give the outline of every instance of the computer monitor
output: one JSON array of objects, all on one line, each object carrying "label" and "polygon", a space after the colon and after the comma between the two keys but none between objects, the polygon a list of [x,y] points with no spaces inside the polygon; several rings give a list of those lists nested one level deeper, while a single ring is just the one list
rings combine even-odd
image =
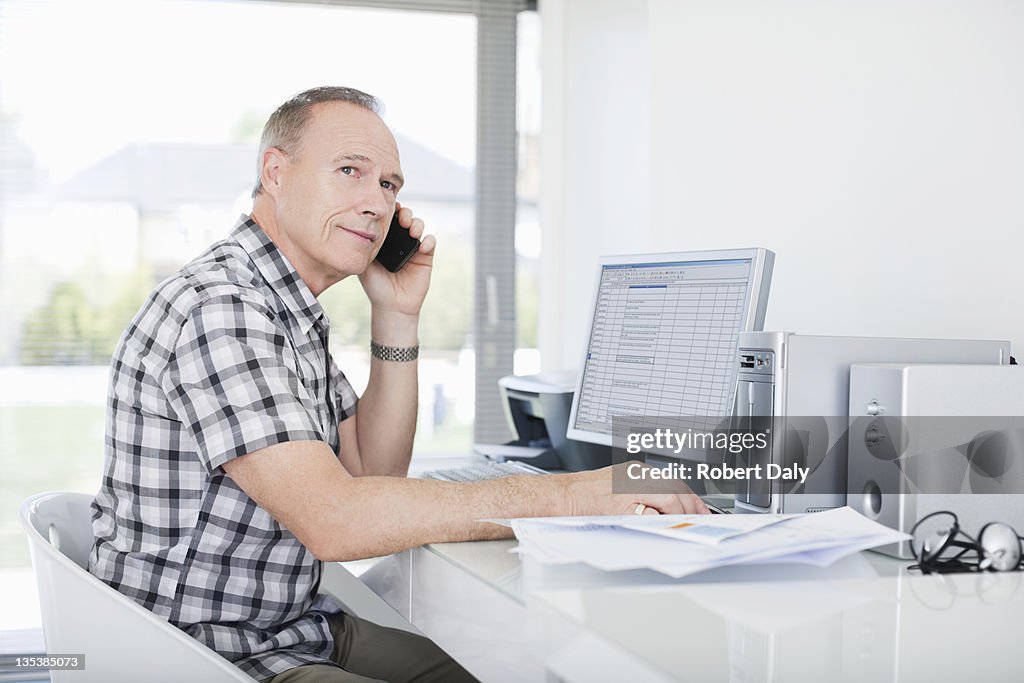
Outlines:
[{"label": "computer monitor", "polygon": [[762,248],[601,257],[584,356],[573,399],[567,434],[568,438],[612,446],[614,417],[689,416],[722,419],[731,415],[737,378],[737,355],[739,332],[763,329],[775,253]]}]

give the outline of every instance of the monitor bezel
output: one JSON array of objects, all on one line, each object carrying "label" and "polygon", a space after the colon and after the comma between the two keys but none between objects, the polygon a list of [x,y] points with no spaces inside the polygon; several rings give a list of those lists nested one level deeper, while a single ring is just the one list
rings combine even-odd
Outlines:
[{"label": "monitor bezel", "polygon": [[775,253],[763,247],[617,255],[600,256],[598,260],[583,348],[568,420],[567,438],[607,446],[613,446],[613,435],[577,429],[575,425],[579,407],[587,356],[590,346],[600,289],[602,274],[606,266],[631,265],[649,263],[699,261],[724,261],[740,259],[751,259],[752,265],[748,279],[748,298],[742,332],[763,330],[774,263]]}]

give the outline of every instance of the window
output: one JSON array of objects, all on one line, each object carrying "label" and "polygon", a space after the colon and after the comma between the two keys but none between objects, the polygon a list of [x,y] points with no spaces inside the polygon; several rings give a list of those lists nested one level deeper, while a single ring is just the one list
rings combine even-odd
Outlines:
[{"label": "window", "polygon": [[[297,91],[319,84],[346,84],[374,93],[385,103],[385,118],[398,137],[407,184],[400,198],[423,217],[440,242],[432,289],[423,311],[420,415],[416,453],[465,453],[472,446],[475,402],[474,319],[480,317],[473,280],[478,249],[477,208],[483,195],[476,180],[479,25],[493,20],[472,14],[263,2],[0,0],[0,306],[0,509],[11,511],[29,494],[48,489],[96,491],[102,464],[103,417],[109,356],[120,333],[154,284],[229,231],[238,215],[249,210],[259,131],[272,109]],[[333,322],[332,351],[358,388],[365,383],[368,364],[368,309],[353,278],[325,294],[322,300]],[[12,514],[0,520],[0,568],[28,566],[27,549]],[[520,139],[520,177],[535,177],[537,120],[525,117],[529,134]],[[522,192],[523,234],[537,234],[535,193]],[[259,37],[273,34],[277,51],[271,65],[262,61]],[[536,23],[525,15],[519,19],[520,33],[537,49]],[[520,245],[521,263],[535,262],[535,237]],[[533,295],[528,279],[519,299],[521,320]],[[490,423],[500,433],[504,419],[491,414]],[[534,72],[530,93],[540,97]],[[529,370],[531,351],[519,352]],[[518,329],[529,340],[529,322]],[[483,13],[503,3],[485,3]],[[118,22],[95,21],[115,15]]]}]

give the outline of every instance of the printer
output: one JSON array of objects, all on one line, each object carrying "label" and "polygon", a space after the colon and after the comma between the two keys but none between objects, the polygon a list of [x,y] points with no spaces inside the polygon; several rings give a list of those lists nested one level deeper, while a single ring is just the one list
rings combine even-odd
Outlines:
[{"label": "printer", "polygon": [[519,376],[505,376],[498,381],[501,400],[509,427],[516,438],[507,445],[546,449],[533,457],[505,456],[510,460],[523,460],[544,469],[578,471],[611,465],[611,447],[571,440],[566,437],[571,405],[576,382],[576,372],[567,371]]}]

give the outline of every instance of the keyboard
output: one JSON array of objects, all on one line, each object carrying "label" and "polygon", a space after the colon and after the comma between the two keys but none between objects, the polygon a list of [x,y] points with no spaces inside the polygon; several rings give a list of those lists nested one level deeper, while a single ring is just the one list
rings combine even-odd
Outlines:
[{"label": "keyboard", "polygon": [[514,461],[500,463],[494,462],[479,463],[461,467],[434,470],[421,473],[419,478],[456,482],[470,482],[494,479],[516,475],[538,475],[549,474],[544,470],[523,462]]}]

